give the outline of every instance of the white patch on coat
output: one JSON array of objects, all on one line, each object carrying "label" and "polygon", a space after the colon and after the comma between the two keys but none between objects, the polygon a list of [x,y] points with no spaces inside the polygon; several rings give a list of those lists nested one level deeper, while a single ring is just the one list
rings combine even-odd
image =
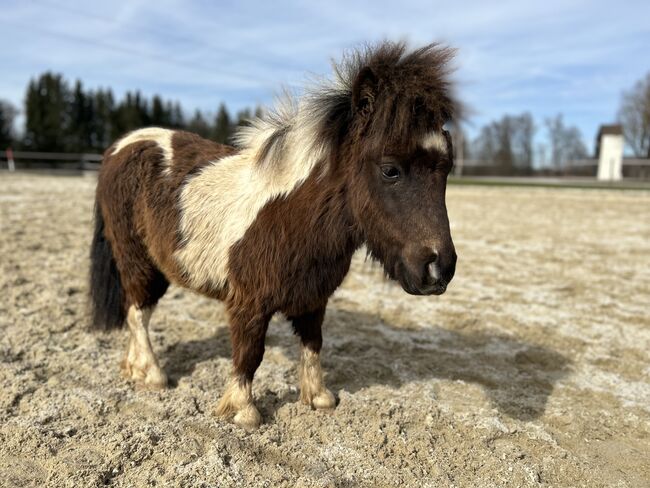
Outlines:
[{"label": "white patch on coat", "polygon": [[431,132],[423,137],[420,142],[420,146],[424,149],[429,150],[435,149],[441,153],[446,154],[448,149],[447,146],[447,141],[444,135],[440,132]]},{"label": "white patch on coat", "polygon": [[[225,286],[229,264],[229,253],[233,245],[242,238],[261,210],[267,203],[277,198],[285,197],[306,180],[315,168],[324,158],[325,148],[317,143],[315,122],[295,107],[289,107],[286,114],[278,115],[282,120],[270,118],[252,120],[252,126],[240,131],[236,140],[244,147],[239,153],[212,162],[187,181],[180,194],[179,205],[181,210],[180,229],[183,241],[181,246],[175,253],[176,261],[187,274],[191,286],[199,288],[208,284],[219,288]],[[280,144],[272,145],[265,161],[259,161],[260,150],[278,130],[278,124],[286,124],[286,130]]]},{"label": "white patch on coat", "polygon": [[111,155],[115,155],[128,146],[137,142],[150,141],[156,142],[162,151],[163,157],[163,163],[165,167],[164,172],[168,173],[173,160],[173,155],[172,138],[175,131],[168,129],[154,127],[135,130],[125,136],[116,143]]}]

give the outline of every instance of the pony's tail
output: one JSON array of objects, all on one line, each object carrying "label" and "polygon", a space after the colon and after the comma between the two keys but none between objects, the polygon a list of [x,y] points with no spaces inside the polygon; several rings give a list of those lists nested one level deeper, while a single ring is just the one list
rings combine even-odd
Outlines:
[{"label": "pony's tail", "polygon": [[92,319],[91,328],[105,331],[122,327],[125,321],[124,292],[110,243],[104,236],[104,220],[97,201],[95,207],[95,226],[90,255],[91,262],[90,279],[90,295],[92,311]]}]

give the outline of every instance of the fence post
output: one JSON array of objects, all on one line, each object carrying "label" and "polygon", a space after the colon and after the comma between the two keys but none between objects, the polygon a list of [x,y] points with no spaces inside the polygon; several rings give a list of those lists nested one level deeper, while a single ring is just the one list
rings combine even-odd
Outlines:
[{"label": "fence post", "polygon": [[15,166],[13,154],[13,151],[11,147],[8,147],[6,151],[7,162],[8,164],[8,169],[11,173],[15,171]]}]

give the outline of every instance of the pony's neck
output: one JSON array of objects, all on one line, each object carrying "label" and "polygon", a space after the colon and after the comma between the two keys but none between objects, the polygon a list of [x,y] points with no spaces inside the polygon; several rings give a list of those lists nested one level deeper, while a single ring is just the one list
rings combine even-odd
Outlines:
[{"label": "pony's neck", "polygon": [[333,254],[352,255],[363,243],[363,234],[354,217],[349,201],[347,180],[343,177],[332,177],[327,175],[322,178],[316,178],[316,184],[320,190],[320,196],[313,201],[313,214],[319,218],[312,218],[313,230],[322,242],[327,244],[327,248],[332,250]]}]

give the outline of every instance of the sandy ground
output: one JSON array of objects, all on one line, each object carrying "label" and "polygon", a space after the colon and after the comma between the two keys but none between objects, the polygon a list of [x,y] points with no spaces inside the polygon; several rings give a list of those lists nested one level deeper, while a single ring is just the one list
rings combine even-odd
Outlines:
[{"label": "sandy ground", "polygon": [[94,177],[51,177],[1,174],[0,182],[0,486],[367,486],[535,486],[650,487],[650,193],[621,191],[451,187],[447,201],[459,257],[457,277],[443,297],[410,297],[382,278],[378,268],[357,255],[347,280],[330,302],[325,327],[324,364],[327,382],[340,402],[333,412],[313,411],[298,403],[296,368],[298,346],[284,318],[276,317],[269,330],[266,356],[254,383],[254,393],[265,422],[257,432],[247,433],[209,415],[228,378],[230,346],[223,305],[175,287],[169,290],[152,319],[154,346],[173,386],[159,393],[136,391],[120,377],[118,364],[126,341],[125,331],[99,335],[87,331],[86,280]]}]

